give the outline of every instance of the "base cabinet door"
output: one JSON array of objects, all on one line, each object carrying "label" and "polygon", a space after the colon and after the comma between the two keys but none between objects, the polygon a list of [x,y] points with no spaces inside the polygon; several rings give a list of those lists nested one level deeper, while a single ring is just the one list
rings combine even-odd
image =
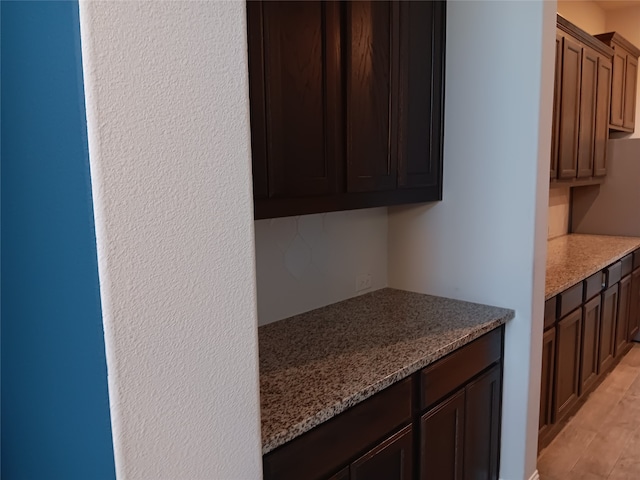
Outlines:
[{"label": "base cabinet door", "polygon": [[581,362],[580,387],[579,392],[581,395],[589,389],[594,384],[597,379],[599,362],[598,361],[599,341],[601,310],[601,297],[598,295],[583,306],[583,322],[581,352]]},{"label": "base cabinet door", "polygon": [[562,419],[576,402],[579,394],[579,372],[582,314],[582,309],[577,309],[558,322],[557,329],[557,346],[556,367],[554,391],[554,417],[556,422]]},{"label": "base cabinet door", "polygon": [[543,336],[542,368],[541,379],[541,393],[539,423],[539,437],[544,436],[553,421],[553,388],[555,364],[556,338],[556,328],[554,327],[546,331]]},{"label": "base cabinet door", "polygon": [[614,358],[615,344],[615,335],[617,314],[618,302],[618,284],[613,285],[602,294],[602,308],[599,349],[599,373],[606,371],[613,362]]},{"label": "base cabinet door", "polygon": [[349,477],[336,477],[339,478],[348,478],[351,480],[411,480],[413,477],[413,459],[412,455],[413,443],[413,431],[411,425],[409,425],[374,448],[352,463]]},{"label": "base cabinet door", "polygon": [[463,480],[463,459],[465,407],[465,390],[463,389],[454,394],[430,410],[422,416],[420,423],[421,434],[420,457],[420,480]]},{"label": "base cabinet door", "polygon": [[467,480],[492,480],[498,478],[498,470],[500,431],[500,418],[501,373],[500,366],[496,366],[466,387],[465,410],[464,456],[464,473],[463,478]]},{"label": "base cabinet door", "polygon": [[631,276],[629,275],[621,280],[619,284],[618,316],[617,320],[615,338],[615,356],[623,354],[628,343],[628,328],[631,300]]},{"label": "base cabinet door", "polygon": [[631,302],[628,324],[629,333],[628,337],[630,341],[634,339],[640,329],[640,269],[636,269],[632,274],[631,295],[630,303]]}]

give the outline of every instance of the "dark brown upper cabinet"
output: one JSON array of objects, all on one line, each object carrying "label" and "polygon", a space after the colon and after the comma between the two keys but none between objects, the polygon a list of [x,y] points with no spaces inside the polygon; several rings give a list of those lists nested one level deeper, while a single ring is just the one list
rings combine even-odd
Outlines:
[{"label": "dark brown upper cabinet", "polygon": [[437,200],[442,199],[442,150],[443,134],[445,2],[390,2],[248,1],[247,5],[250,107],[255,219]]},{"label": "dark brown upper cabinet", "polygon": [[563,41],[563,35],[556,33],[555,67],[554,88],[554,100],[553,115],[552,138],[551,157],[550,168],[550,178],[555,180],[558,176],[558,145],[560,118],[560,104],[561,96],[560,92],[562,75]]},{"label": "dark brown upper cabinet", "polygon": [[609,126],[611,130],[626,132],[633,132],[635,127],[636,98],[637,94],[638,59],[640,55],[640,49],[632,44],[616,32],[609,32],[594,36],[612,48],[614,52],[613,57],[611,97],[611,104]]},{"label": "dark brown upper cabinet", "polygon": [[609,109],[611,93],[612,65],[610,60],[602,56],[598,56],[597,90],[595,120],[595,136],[593,174],[596,178],[606,175],[607,142],[609,137],[608,130]]},{"label": "dark brown upper cabinet", "polygon": [[602,182],[600,178],[606,174],[606,145],[608,138],[608,119],[610,107],[610,95],[612,74],[611,61],[613,50],[562,17],[557,16],[556,50],[556,64],[550,177],[553,184],[573,186]]}]

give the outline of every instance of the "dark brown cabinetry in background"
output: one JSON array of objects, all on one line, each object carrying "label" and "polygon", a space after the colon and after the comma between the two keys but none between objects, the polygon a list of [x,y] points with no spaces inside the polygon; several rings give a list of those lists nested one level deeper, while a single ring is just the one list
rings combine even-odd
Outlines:
[{"label": "dark brown cabinetry in background", "polygon": [[599,177],[606,175],[606,142],[608,138],[608,119],[610,107],[611,65],[612,50],[592,36],[583,31],[558,15],[557,20],[556,53],[556,68],[551,163],[551,181],[555,180],[564,185],[599,183]]},{"label": "dark brown cabinetry in background", "polygon": [[265,480],[297,480],[301,479],[360,480],[498,479],[498,474],[502,381],[502,358],[504,327],[492,331],[409,377],[386,389],[264,456],[263,467]]},{"label": "dark brown cabinetry in background", "polygon": [[594,36],[613,49],[613,71],[611,97],[610,123],[609,128],[616,131],[633,132],[635,127],[635,120],[637,89],[638,65],[638,57],[640,57],[640,50],[615,31]]},{"label": "dark brown cabinetry in background", "polygon": [[563,425],[562,421],[574,413],[581,405],[581,400],[587,396],[630,348],[630,343],[640,328],[640,249],[630,254],[545,302],[544,331],[543,340],[539,432],[539,448],[546,446],[560,430]]},{"label": "dark brown cabinetry in background", "polygon": [[553,327],[544,332],[543,339],[542,364],[541,375],[541,393],[539,423],[539,436],[543,438],[553,422],[553,404],[555,360],[556,344],[556,329]]},{"label": "dark brown cabinetry in background", "polygon": [[598,295],[589,301],[582,307],[583,311],[583,320],[581,350],[580,369],[580,394],[587,391],[596,381],[599,369],[599,356],[598,358],[601,312],[601,297]]},{"label": "dark brown cabinetry in background", "polygon": [[602,308],[601,323],[599,345],[599,372],[605,371],[613,362],[615,350],[615,336],[618,306],[618,285],[616,284],[606,290],[602,295]]},{"label": "dark brown cabinetry in background", "polygon": [[[634,255],[634,268],[638,263],[638,267],[634,269],[631,282],[631,289],[630,310],[628,324],[628,335],[630,340],[637,336],[640,330],[640,252],[636,252]],[[636,263],[636,258],[638,259]]]},{"label": "dark brown cabinetry in background", "polygon": [[445,2],[389,2],[249,1],[247,5],[251,123],[255,217],[263,218],[436,200],[441,200],[444,70]]},{"label": "dark brown cabinetry in background", "polygon": [[556,421],[562,419],[573,406],[577,400],[579,395],[580,349],[582,325],[582,309],[577,309],[558,322],[557,327],[556,375],[554,389],[555,393],[554,400],[554,417]]}]

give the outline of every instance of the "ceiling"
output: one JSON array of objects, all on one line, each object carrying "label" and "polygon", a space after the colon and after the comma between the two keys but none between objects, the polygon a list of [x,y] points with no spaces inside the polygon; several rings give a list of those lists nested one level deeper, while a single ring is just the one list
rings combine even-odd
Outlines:
[{"label": "ceiling", "polygon": [[605,10],[613,10],[630,7],[636,6],[640,7],[640,0],[629,0],[625,1],[619,0],[598,0],[596,3]]}]

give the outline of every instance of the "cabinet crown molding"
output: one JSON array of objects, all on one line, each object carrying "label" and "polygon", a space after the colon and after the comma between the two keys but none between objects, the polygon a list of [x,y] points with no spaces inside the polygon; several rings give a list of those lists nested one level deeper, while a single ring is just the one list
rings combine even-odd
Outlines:
[{"label": "cabinet crown molding", "polygon": [[590,47],[598,53],[612,59],[614,53],[612,49],[595,36],[591,35],[566,19],[558,14],[557,17],[557,27],[564,32],[569,34],[586,46]]},{"label": "cabinet crown molding", "polygon": [[609,32],[595,35],[596,38],[601,41],[608,45],[616,44],[619,45],[637,58],[640,57],[640,49],[634,45],[629,41],[618,33],[616,32]]}]

